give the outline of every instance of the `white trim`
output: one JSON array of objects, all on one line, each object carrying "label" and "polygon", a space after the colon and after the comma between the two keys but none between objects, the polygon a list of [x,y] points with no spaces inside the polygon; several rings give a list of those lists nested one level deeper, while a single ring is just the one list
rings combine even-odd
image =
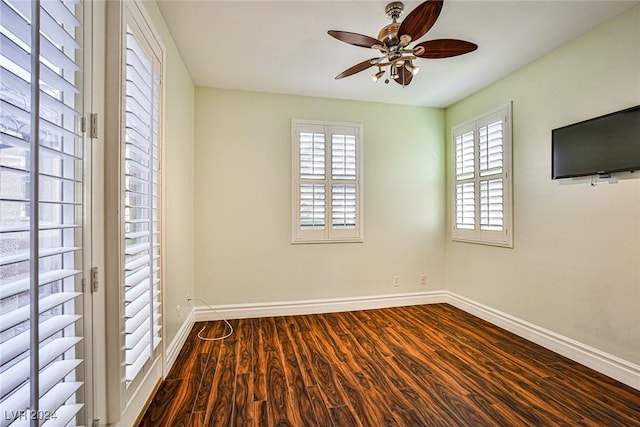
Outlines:
[{"label": "white trim", "polygon": [[310,314],[373,309],[426,304],[446,303],[489,322],[508,331],[568,358],[636,389],[640,390],[640,366],[577,341],[482,304],[448,291],[432,291],[424,292],[343,298],[264,303],[219,305],[211,307],[205,306],[194,307],[194,321],[214,321],[222,318],[233,319]]},{"label": "white trim", "polygon": [[446,302],[453,306],[478,317],[517,335],[544,347],[636,389],[640,390],[640,366],[577,341],[500,311],[448,291]]},{"label": "white trim", "polygon": [[177,358],[188,337],[191,330],[195,322],[195,312],[192,308],[185,320],[182,324],[171,343],[166,345],[163,378],[166,378]]},{"label": "white trim", "polygon": [[114,427],[126,427],[133,426],[138,418],[147,408],[148,404],[154,395],[154,391],[161,380],[162,370],[162,364],[160,358],[156,358],[148,369],[144,376],[127,401],[127,404],[121,414],[118,421],[114,424],[108,423]]},{"label": "white trim", "polygon": [[446,293],[442,291],[434,291],[432,292],[424,292],[357,297],[280,302],[245,304],[236,304],[212,306],[213,310],[206,306],[195,307],[195,321],[209,321],[220,320],[220,318],[235,319],[325,313],[383,308],[427,304],[442,303],[446,302]]}]

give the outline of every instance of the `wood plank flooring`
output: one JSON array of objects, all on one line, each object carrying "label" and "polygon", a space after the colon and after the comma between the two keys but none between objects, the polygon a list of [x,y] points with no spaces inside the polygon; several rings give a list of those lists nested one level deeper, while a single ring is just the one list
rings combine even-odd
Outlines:
[{"label": "wood plank flooring", "polygon": [[223,322],[208,322],[196,324],[169,375],[161,385],[139,426],[330,426],[339,427],[364,426],[640,426],[640,392],[446,304],[430,305],[327,314],[238,320],[232,321],[236,333],[224,341],[204,342],[196,334],[206,325],[205,336],[221,336],[224,332]]}]

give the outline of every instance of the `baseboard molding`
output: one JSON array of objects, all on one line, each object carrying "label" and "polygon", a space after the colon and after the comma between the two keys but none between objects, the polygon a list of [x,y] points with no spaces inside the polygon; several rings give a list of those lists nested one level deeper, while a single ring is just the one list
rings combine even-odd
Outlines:
[{"label": "baseboard molding", "polygon": [[462,310],[478,317],[517,335],[610,377],[634,388],[640,390],[640,366],[577,341],[487,306],[450,292],[446,292],[446,302]]},{"label": "baseboard molding", "polygon": [[358,297],[312,300],[249,304],[220,305],[211,307],[205,306],[199,306],[195,308],[195,321],[205,321],[220,320],[220,318],[233,319],[265,317],[339,312],[425,304],[442,303],[446,302],[447,294],[441,290],[432,292],[424,292]]},{"label": "baseboard molding", "polygon": [[423,292],[360,297],[266,303],[207,306],[199,306],[194,309],[195,321],[210,321],[224,319],[235,319],[324,313],[372,309],[425,304],[447,303],[566,357],[634,388],[640,390],[640,366],[513,316],[448,291]]},{"label": "baseboard molding", "polygon": [[166,378],[177,358],[195,322],[195,310],[191,309],[185,320],[173,339],[170,344],[166,347],[163,370],[163,378]]}]

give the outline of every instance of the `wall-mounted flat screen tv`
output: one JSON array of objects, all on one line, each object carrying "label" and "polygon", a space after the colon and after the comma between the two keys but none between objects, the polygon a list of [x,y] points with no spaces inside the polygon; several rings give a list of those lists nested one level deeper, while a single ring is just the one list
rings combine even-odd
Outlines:
[{"label": "wall-mounted flat screen tv", "polygon": [[552,130],[552,179],[594,175],[607,175],[615,172],[640,170],[640,105],[634,107],[584,121]]}]

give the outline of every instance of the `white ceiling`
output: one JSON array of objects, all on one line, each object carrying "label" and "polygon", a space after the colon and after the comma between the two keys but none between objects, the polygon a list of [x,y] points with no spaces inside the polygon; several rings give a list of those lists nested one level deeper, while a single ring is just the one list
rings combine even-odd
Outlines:
[{"label": "white ceiling", "polygon": [[[444,59],[418,59],[421,70],[406,89],[393,82],[386,85],[381,81],[374,83],[370,77],[374,68],[337,81],[335,76],[347,68],[366,59],[378,56],[376,51],[343,43],[329,36],[327,30],[343,30],[376,37],[379,29],[390,22],[385,15],[386,0],[334,1],[278,1],[158,0],[159,7],[196,85],[223,88],[438,107],[446,107],[484,87],[639,3],[635,1],[524,1],[446,0],[439,18],[434,26],[420,41],[441,38],[455,38],[470,41],[480,45],[477,51],[459,57]],[[404,17],[421,2],[406,1]]]}]

